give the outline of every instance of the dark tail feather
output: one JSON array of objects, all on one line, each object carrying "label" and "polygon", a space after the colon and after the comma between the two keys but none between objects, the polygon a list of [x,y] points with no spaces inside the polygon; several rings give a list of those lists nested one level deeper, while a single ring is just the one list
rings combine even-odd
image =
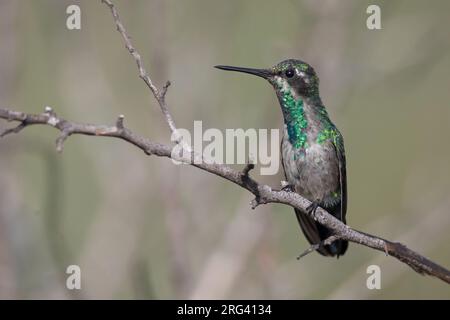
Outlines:
[{"label": "dark tail feather", "polygon": [[[326,239],[332,234],[330,230],[318,223],[304,213],[296,209],[295,208],[295,212],[301,228],[305,236],[310,244],[317,244]],[[330,245],[326,245],[321,247],[317,250],[321,255],[328,256],[333,256],[337,255],[338,257],[346,252],[348,246],[348,242],[344,240],[336,240]]]}]

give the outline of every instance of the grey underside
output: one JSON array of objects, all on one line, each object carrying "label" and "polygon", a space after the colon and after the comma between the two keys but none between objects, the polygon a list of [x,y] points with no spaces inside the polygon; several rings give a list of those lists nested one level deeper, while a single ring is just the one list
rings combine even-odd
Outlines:
[{"label": "grey underside", "polygon": [[[341,190],[341,179],[342,169],[340,166],[340,159],[335,147],[331,141],[327,141],[321,144],[310,141],[307,148],[301,152],[297,149],[293,148],[285,132],[281,146],[283,166],[288,183],[295,187],[295,191],[311,201],[317,201],[319,205],[345,223],[345,206],[342,206],[343,196],[342,191],[346,192],[346,190]],[[324,227],[299,210],[295,210],[297,218],[300,224],[301,228],[307,239],[312,244],[317,244],[331,235],[331,231]],[[346,241],[338,240],[328,246],[323,247],[318,250],[319,253],[329,256],[342,255],[345,251],[348,245]]]}]

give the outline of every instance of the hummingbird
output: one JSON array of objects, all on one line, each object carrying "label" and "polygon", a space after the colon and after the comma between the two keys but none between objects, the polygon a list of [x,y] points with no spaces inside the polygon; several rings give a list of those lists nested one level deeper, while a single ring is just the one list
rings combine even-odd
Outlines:
[{"label": "hummingbird", "polygon": [[290,190],[299,194],[312,202],[305,212],[295,209],[296,217],[307,240],[321,255],[333,257],[343,255],[347,250],[348,242],[344,240],[336,240],[330,244],[323,245],[323,241],[332,235],[332,231],[314,220],[310,215],[320,206],[342,222],[346,224],[347,196],[346,163],[343,137],[330,118],[319,94],[319,79],[314,69],[308,64],[300,60],[287,59],[268,69],[259,69],[219,65],[214,67],[224,70],[241,72],[257,76],[267,80],[275,90],[284,119],[284,130],[281,145],[281,156],[284,173]]}]

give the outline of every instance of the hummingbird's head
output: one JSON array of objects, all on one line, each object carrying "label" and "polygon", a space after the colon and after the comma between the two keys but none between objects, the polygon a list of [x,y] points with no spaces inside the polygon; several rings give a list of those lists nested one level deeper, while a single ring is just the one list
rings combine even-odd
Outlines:
[{"label": "hummingbird's head", "polygon": [[290,91],[295,96],[309,97],[318,94],[319,80],[313,68],[308,64],[299,60],[289,59],[281,62],[269,69],[259,69],[225,66],[220,65],[215,67],[224,70],[235,71],[247,73],[261,77],[269,81],[273,86],[277,92],[284,91]]}]

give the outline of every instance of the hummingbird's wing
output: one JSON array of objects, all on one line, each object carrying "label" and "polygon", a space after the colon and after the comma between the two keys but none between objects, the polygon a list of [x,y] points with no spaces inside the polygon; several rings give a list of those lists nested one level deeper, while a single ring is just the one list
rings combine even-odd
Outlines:
[{"label": "hummingbird's wing", "polygon": [[344,142],[343,137],[336,128],[336,134],[334,138],[333,144],[335,148],[339,164],[340,186],[341,202],[340,200],[341,209],[340,216],[341,214],[340,220],[345,223],[346,223],[347,198],[347,190],[346,167],[346,160],[345,155]]},{"label": "hummingbird's wing", "polygon": [[[332,140],[338,162],[340,189],[340,202],[332,207],[325,208],[330,213],[344,223],[346,223],[347,197],[346,163],[344,144],[343,138],[339,131],[335,128],[335,134]],[[311,233],[317,232],[316,236],[319,235],[321,241],[329,237],[332,233],[327,228],[319,224],[313,220],[309,222],[305,220],[312,219],[303,214],[296,212],[299,221],[303,231],[308,240],[313,239]],[[333,256],[337,255],[338,258],[345,253],[348,247],[348,241],[344,240],[336,240],[331,245],[327,245],[316,251],[326,256]],[[315,224],[315,228],[311,227],[313,222]]]}]

